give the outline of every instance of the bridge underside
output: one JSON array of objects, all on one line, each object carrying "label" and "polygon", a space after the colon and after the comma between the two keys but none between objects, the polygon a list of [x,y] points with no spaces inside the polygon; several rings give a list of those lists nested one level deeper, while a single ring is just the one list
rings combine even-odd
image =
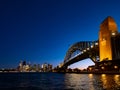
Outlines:
[{"label": "bridge underside", "polygon": [[90,56],[87,54],[83,54],[81,55],[80,55],[74,58],[68,62],[64,64],[64,66],[62,68],[66,69],[68,66],[79,61],[83,61],[81,60],[86,59]]}]

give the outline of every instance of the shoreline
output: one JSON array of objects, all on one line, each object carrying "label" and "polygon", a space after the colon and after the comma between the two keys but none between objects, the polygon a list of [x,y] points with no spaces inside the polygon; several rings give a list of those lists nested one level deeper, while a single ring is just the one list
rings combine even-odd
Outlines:
[{"label": "shoreline", "polygon": [[103,72],[105,71],[97,72],[19,72],[15,71],[17,72],[0,72],[0,74],[5,73],[55,73],[68,74],[120,74],[120,72],[117,72],[113,71],[115,72],[111,71],[109,71]]}]

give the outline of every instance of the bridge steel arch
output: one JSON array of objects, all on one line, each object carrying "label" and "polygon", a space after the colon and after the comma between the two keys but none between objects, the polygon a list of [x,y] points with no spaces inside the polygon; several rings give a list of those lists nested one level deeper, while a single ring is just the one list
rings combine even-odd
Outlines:
[{"label": "bridge steel arch", "polygon": [[[99,60],[96,59],[99,58],[99,46],[98,41],[80,41],[82,42],[78,42],[72,45],[68,50],[64,59],[63,66],[64,68],[68,68],[66,67],[72,64],[81,60],[89,58],[95,63]],[[77,50],[79,50],[81,53],[80,52],[78,56],[73,58],[71,57],[72,53],[76,51]]]}]

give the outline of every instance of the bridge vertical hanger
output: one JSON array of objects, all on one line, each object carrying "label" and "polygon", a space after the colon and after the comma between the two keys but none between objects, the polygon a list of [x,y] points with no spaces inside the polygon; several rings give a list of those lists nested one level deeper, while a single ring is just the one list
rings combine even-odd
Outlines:
[{"label": "bridge vertical hanger", "polygon": [[112,60],[113,59],[112,52],[111,37],[117,34],[118,32],[117,26],[114,20],[111,16],[109,16],[101,23],[100,27],[99,36],[99,47],[100,61],[107,60]]}]

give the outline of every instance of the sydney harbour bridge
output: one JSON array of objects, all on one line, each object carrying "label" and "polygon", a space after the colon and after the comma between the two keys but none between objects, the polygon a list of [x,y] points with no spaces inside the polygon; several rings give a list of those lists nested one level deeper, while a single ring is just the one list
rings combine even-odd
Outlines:
[{"label": "sydney harbour bridge", "polygon": [[99,35],[99,39],[94,41],[81,41],[74,44],[70,47],[66,53],[64,60],[59,66],[59,69],[67,69],[68,66],[79,61],[89,58],[95,63],[95,67],[105,69],[106,67],[106,70],[110,70],[114,68],[119,69],[120,69],[120,33],[118,33],[118,30],[117,25],[114,19],[110,16],[108,16],[100,25]]}]

